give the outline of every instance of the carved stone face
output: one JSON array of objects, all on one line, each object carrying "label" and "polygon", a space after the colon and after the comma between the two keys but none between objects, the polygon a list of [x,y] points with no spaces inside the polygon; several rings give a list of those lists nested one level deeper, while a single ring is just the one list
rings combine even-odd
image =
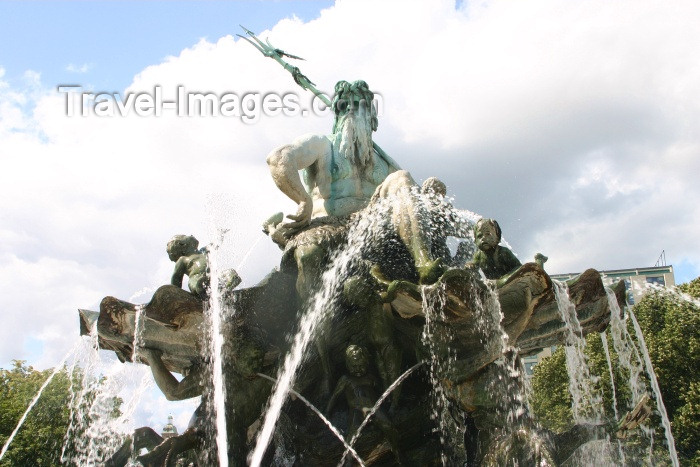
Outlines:
[{"label": "carved stone face", "polygon": [[478,248],[483,251],[493,251],[499,243],[500,240],[496,226],[488,220],[486,221],[477,223],[475,231],[475,241]]},{"label": "carved stone face", "polygon": [[346,349],[346,366],[351,374],[358,377],[364,375],[367,371],[369,362],[367,353],[365,349],[359,346],[351,345]]}]

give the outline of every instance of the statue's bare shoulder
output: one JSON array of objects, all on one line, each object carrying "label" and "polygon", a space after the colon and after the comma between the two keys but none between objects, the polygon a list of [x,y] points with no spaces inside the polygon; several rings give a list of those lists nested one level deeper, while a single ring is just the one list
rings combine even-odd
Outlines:
[{"label": "statue's bare shoulder", "polygon": [[270,166],[283,165],[292,167],[296,170],[302,170],[317,162],[323,163],[332,154],[332,144],[329,138],[325,135],[313,134],[307,134],[297,138],[291,143],[283,145],[273,150],[268,156],[267,161]]}]

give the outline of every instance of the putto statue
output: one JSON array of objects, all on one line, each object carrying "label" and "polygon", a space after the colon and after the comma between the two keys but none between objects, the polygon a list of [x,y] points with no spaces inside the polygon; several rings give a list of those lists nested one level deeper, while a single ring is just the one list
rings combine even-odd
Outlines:
[{"label": "putto statue", "polygon": [[188,286],[191,292],[201,298],[206,299],[207,291],[209,284],[207,259],[205,250],[198,250],[199,241],[192,235],[176,235],[167,243],[167,252],[171,261],[175,262],[175,266],[171,282],[173,286],[182,287],[184,275],[188,275]]},{"label": "putto statue", "polygon": [[[606,432],[604,426],[574,430],[565,442],[540,432],[530,420],[521,397],[523,380],[518,376],[519,356],[566,343],[568,325],[559,312],[552,281],[542,267],[545,257],[523,264],[501,242],[501,228],[494,219],[475,220],[452,206],[445,184],[433,176],[420,185],[372,140],[378,121],[372,93],[365,81],[338,81],[330,106],[335,114],[331,135],[306,135],[271,151],[266,160],[275,185],[298,205],[295,214],[276,213],[263,223],[263,230],[283,251],[279,266],[256,286],[237,289],[240,279],[235,272],[224,274],[218,291],[209,291],[210,275],[207,253],[192,236],[176,235],[166,249],[175,266],[171,282],[157,290],[149,304],[136,305],[106,296],[98,313],[81,310],[81,333],[90,333],[95,322],[100,348],[113,350],[122,361],[139,361],[150,366],[157,384],[170,400],[202,395],[202,403],[188,431],[151,448],[140,460],[167,466],[179,452],[195,448],[204,466],[215,458],[214,423],[210,410],[212,387],[206,311],[215,299],[223,310],[225,414],[228,434],[226,455],[231,465],[244,466],[256,442],[275,379],[290,365],[288,356],[296,335],[305,332],[302,316],[315,316],[319,324],[295,372],[289,398],[284,404],[262,461],[264,465],[335,466],[351,452],[356,462],[371,465],[496,465],[506,457],[521,463],[563,461],[564,452]],[[604,330],[610,319],[611,309],[598,271],[589,270],[568,283],[568,293],[583,335]],[[247,30],[251,44],[286,67],[301,86],[315,91],[312,83],[283,57],[297,58],[261,41]],[[614,287],[618,303],[624,303],[624,283]],[[460,243],[454,256],[447,245],[450,236]],[[144,349],[134,349],[137,330]],[[190,293],[181,288],[186,274]]]}]

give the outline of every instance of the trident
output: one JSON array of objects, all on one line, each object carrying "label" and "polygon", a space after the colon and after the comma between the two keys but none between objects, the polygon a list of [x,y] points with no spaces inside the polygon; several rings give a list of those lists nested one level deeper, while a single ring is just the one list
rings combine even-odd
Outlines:
[{"label": "trident", "polygon": [[313,93],[323,101],[327,106],[331,107],[331,102],[326,95],[321,92],[316,88],[314,83],[303,74],[298,67],[290,64],[283,59],[284,56],[298,60],[306,60],[302,58],[288,53],[278,48],[273,47],[267,38],[263,43],[253,32],[242,26],[240,26],[252,40],[245,36],[237,34],[237,36],[247,41],[263,54],[264,56],[272,58],[280,64],[286,70],[291,73],[294,80],[300,87]]},{"label": "trident", "polygon": [[[288,53],[278,48],[274,48],[267,38],[264,43],[251,31],[241,25],[240,26],[250,38],[239,34],[237,36],[247,41],[265,56],[273,59],[279,63],[284,69],[291,73],[294,80],[299,86],[305,90],[310,91],[329,107],[331,106],[331,102],[329,98],[315,87],[314,83],[300,71],[298,67],[290,64],[282,58],[287,57],[298,60],[306,60],[302,58]],[[373,147],[379,157],[385,160],[389,165],[394,167],[398,170],[400,167],[377,143],[373,141]]]}]

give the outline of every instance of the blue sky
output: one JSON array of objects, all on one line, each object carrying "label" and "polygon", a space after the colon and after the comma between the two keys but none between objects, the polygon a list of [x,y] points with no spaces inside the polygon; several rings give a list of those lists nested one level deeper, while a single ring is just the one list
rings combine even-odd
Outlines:
[{"label": "blue sky", "polygon": [[[146,67],[195,44],[201,39],[215,40],[225,35],[240,33],[239,24],[255,31],[268,28],[282,19],[294,15],[305,21],[317,18],[320,10],[334,4],[329,0],[229,1],[42,1],[0,1],[0,65],[6,69],[5,79],[13,83],[21,79],[27,69],[41,73],[44,84],[90,83],[94,90],[119,91],[129,85],[135,75]],[[84,73],[67,70],[70,65],[78,71],[85,65],[87,69]]]}]

